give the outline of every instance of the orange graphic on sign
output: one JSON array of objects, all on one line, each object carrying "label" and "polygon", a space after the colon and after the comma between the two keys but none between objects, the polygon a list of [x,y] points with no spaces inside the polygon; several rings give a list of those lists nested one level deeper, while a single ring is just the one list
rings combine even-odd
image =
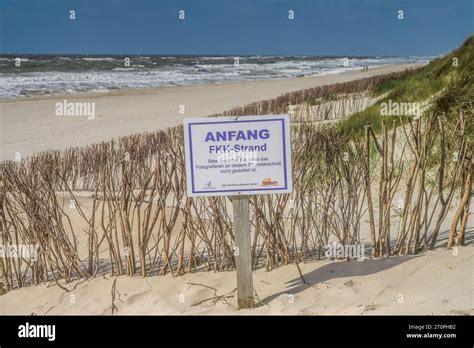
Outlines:
[{"label": "orange graphic on sign", "polygon": [[272,181],[271,178],[265,178],[262,182],[262,186],[276,186],[278,185],[278,181]]}]

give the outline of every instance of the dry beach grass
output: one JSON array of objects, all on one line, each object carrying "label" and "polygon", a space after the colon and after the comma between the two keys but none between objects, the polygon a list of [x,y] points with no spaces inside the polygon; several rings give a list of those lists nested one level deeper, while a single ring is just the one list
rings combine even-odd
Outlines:
[{"label": "dry beach grass", "polygon": [[[284,113],[290,105],[297,105],[293,120],[301,124],[292,130],[294,192],[290,195],[271,195],[252,197],[251,202],[252,255],[256,274],[256,296],[261,305],[251,313],[355,314],[376,313],[437,313],[464,314],[472,312],[472,299],[468,296],[472,283],[472,246],[462,247],[470,242],[469,201],[472,151],[465,133],[467,119],[461,112],[454,126],[446,132],[436,113],[421,119],[397,119],[394,123],[382,122],[381,133],[376,133],[368,124],[362,137],[341,136],[337,129],[321,127],[316,121],[346,116],[363,110],[372,104],[370,91],[389,78],[409,76],[411,71],[388,77],[369,75],[384,72],[392,72],[404,67],[385,67],[369,73],[354,72],[331,76],[210,86],[183,87],[146,91],[121,92],[108,95],[80,95],[70,98],[93,98],[101,111],[94,122],[82,120],[79,126],[72,121],[51,119],[48,108],[62,96],[1,102],[3,159],[10,159],[15,151],[30,155],[43,148],[64,150],[43,152],[20,161],[2,161],[2,237],[4,243],[25,242],[41,245],[38,263],[1,258],[1,279],[8,293],[0,298],[3,313],[108,313],[115,307],[118,313],[233,313],[234,277],[233,236],[229,199],[224,198],[204,198],[190,199],[186,197],[181,127],[130,135],[96,144],[91,143],[135,132],[180,124],[182,116],[199,116],[224,112],[228,115]],[[368,248],[365,262],[330,261],[324,257],[324,247],[332,241],[347,245],[363,243]],[[426,298],[426,291],[437,279],[442,292],[457,280],[456,300],[451,301],[435,290]],[[457,250],[427,252],[422,258],[411,256],[441,245]],[[178,116],[177,109],[184,97],[187,113]],[[446,160],[452,152],[457,152],[457,161]],[[83,303],[64,300],[72,294]],[[277,98],[256,102],[282,93],[290,92]],[[309,109],[308,99],[320,107]],[[287,295],[294,295],[297,299],[290,303]],[[399,199],[403,207],[393,209]],[[329,81],[340,83],[322,87]],[[88,145],[78,148],[65,148],[75,145]],[[369,78],[347,82],[361,76]],[[424,279],[417,287],[415,279]],[[399,303],[399,294],[407,299]],[[440,160],[431,164],[434,155]],[[444,270],[436,276],[434,270]]]}]

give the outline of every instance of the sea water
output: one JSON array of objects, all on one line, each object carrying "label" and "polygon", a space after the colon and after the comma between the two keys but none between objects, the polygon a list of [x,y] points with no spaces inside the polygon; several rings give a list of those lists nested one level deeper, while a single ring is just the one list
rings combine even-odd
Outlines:
[{"label": "sea water", "polygon": [[348,70],[360,70],[363,66],[373,67],[391,64],[424,62],[430,57],[365,57],[259,56],[240,56],[238,60],[230,56],[77,56],[55,55],[0,55],[0,98],[16,98],[26,96],[56,94],[71,94],[79,92],[97,92],[126,89],[151,88],[163,86],[212,84],[230,82],[285,78],[336,73]]}]

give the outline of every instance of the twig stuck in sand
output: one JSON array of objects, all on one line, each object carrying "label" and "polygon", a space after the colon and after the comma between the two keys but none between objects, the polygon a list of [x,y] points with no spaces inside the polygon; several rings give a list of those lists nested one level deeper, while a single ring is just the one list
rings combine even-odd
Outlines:
[{"label": "twig stuck in sand", "polygon": [[110,309],[111,309],[111,313],[113,316],[114,312],[114,311],[118,311],[118,309],[114,302],[115,302],[116,284],[116,279],[117,281],[116,277],[115,279],[112,286],[111,293],[112,299]]},{"label": "twig stuck in sand", "polygon": [[268,303],[261,300],[260,299],[256,290],[254,288],[254,297],[255,307],[260,307],[261,304],[268,306],[270,309],[270,305]]},{"label": "twig stuck in sand", "polygon": [[298,260],[295,260],[295,263],[297,267],[300,277],[301,278],[303,283],[307,285],[310,285],[305,279],[299,266]]}]

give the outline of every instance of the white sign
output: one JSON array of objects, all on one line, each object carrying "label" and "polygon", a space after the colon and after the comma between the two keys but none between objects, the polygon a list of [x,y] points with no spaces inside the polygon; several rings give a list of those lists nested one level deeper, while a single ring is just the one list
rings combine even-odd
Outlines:
[{"label": "white sign", "polygon": [[269,115],[261,116],[191,118],[184,120],[185,153],[187,176],[187,192],[189,197],[198,196],[248,195],[276,193],[287,193],[292,191],[291,158],[290,126],[288,115]]}]

